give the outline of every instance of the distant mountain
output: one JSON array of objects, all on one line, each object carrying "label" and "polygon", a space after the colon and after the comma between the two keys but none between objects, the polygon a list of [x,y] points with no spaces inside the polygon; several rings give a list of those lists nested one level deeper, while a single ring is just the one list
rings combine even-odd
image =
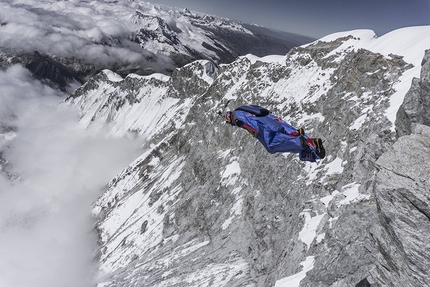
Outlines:
[{"label": "distant mountain", "polygon": [[[292,33],[271,29],[256,25],[252,25],[244,23],[242,23],[243,26],[252,32],[257,35],[262,35],[276,39],[280,41],[290,48],[297,47],[307,43],[310,43],[316,40],[316,39],[310,37]],[[277,53],[272,53],[275,54]]]},{"label": "distant mountain", "polygon": [[[18,16],[6,18],[2,22],[0,32],[0,67],[5,67],[15,63],[21,63],[34,73],[35,77],[62,89],[73,83],[80,84],[103,69],[109,69],[124,77],[130,73],[148,75],[157,72],[169,75],[177,68],[196,60],[206,59],[218,64],[233,62],[238,56],[249,54],[260,56],[275,54],[284,55],[293,47],[311,42],[313,39],[297,35],[277,32],[232,20],[190,11],[186,9],[180,10],[160,5],[154,5],[147,2],[130,3],[126,1],[107,2],[103,1],[80,1],[48,6],[38,3],[20,4],[14,5],[5,3],[5,13]],[[35,19],[33,24],[27,19]],[[17,25],[23,31],[17,30]]]},{"label": "distant mountain", "polygon": [[[430,138],[428,93],[430,85],[430,51],[425,52],[430,40],[430,27],[414,27],[395,31],[378,38],[369,29],[332,34],[308,45],[294,48],[285,56],[244,56],[218,68],[211,60],[196,61],[175,70],[171,76],[154,75],[146,76],[130,75],[124,78],[108,70],[102,71],[66,99],[67,104],[79,108],[83,127],[107,126],[115,136],[138,134],[147,136],[147,143],[141,155],[109,183],[104,194],[94,203],[93,211],[98,220],[99,250],[97,255],[103,280],[98,286],[274,286],[278,287],[305,286],[417,286],[429,286],[430,277],[427,271],[429,252],[429,201],[428,197],[430,165],[428,159]],[[269,154],[248,132],[226,125],[218,113],[229,100],[228,110],[247,103],[263,105],[296,127],[303,127],[312,136],[323,138],[327,153],[326,158],[316,163],[301,163],[295,154]]]}]

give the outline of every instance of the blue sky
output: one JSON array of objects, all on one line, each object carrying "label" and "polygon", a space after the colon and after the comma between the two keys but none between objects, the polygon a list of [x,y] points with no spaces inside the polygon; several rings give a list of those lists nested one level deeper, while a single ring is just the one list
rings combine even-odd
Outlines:
[{"label": "blue sky", "polygon": [[335,32],[359,29],[371,29],[379,36],[399,28],[413,26],[430,25],[430,0],[365,0],[357,1],[335,0],[244,0],[154,0],[149,2],[153,4],[157,3],[180,8],[186,7],[191,10],[256,24],[275,29],[304,35],[319,38]]}]

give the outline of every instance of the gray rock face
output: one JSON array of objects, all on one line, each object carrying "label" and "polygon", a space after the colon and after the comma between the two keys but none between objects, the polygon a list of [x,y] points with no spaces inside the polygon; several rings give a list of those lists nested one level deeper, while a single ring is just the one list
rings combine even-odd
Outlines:
[{"label": "gray rock face", "polygon": [[420,78],[414,78],[410,89],[406,95],[403,103],[398,112],[396,124],[398,137],[411,134],[413,123],[418,123],[426,125],[430,125],[430,54],[430,50],[427,50],[422,63],[421,75]]},{"label": "gray rock face", "polygon": [[[362,49],[350,49],[358,39],[351,36],[328,42],[321,42],[291,50],[286,56],[275,61],[264,61],[250,57],[242,57],[217,69],[208,61],[195,62],[175,71],[170,78],[158,78],[131,76],[121,79],[104,71],[68,98],[66,102],[78,106],[82,112],[82,124],[89,125],[96,121],[108,122],[114,133],[124,134],[130,132],[148,135],[148,144],[142,155],[110,182],[105,193],[94,204],[94,215],[98,218],[99,247],[98,257],[105,280],[100,286],[273,286],[279,281],[302,275],[301,286],[412,286],[413,279],[421,280],[425,286],[427,251],[417,255],[420,240],[426,244],[426,225],[428,180],[423,180],[428,172],[427,164],[414,176],[413,167],[428,157],[428,128],[419,125],[413,136],[398,138],[385,114],[396,83],[411,65],[394,55],[387,57]],[[327,148],[327,158],[315,164],[299,162],[296,155],[286,154],[269,155],[258,142],[244,131],[226,125],[216,112],[223,109],[228,99],[230,108],[249,103],[260,104],[294,125],[304,127],[309,135],[323,138]],[[423,156],[410,159],[418,150],[423,150]],[[417,221],[407,217],[411,207]],[[416,221],[421,224],[417,230],[413,228]]]},{"label": "gray rock face", "polygon": [[429,204],[430,197],[428,193],[430,189],[429,182],[430,164],[429,166],[430,138],[429,116],[430,74],[430,51],[427,49],[422,65],[420,78],[413,79],[411,88],[406,95],[404,101],[397,114],[396,125],[397,135],[400,137],[390,150],[383,154],[376,163],[378,172],[375,179],[373,189],[377,202],[379,221],[379,225],[374,234],[377,250],[378,248],[376,269],[372,270],[373,279],[378,286],[428,286],[430,276],[428,270],[429,262],[430,242],[428,238],[430,213]]},{"label": "gray rock face", "polygon": [[378,251],[378,262],[377,269],[373,271],[377,282],[382,286],[429,286],[430,274],[428,270],[430,254],[430,240],[428,235],[430,231],[430,208],[429,204],[430,198],[429,192],[430,188],[430,126],[416,125],[411,135],[400,138],[393,146],[393,148],[378,159],[377,164],[379,171],[376,177],[374,189],[379,213],[379,222],[381,226],[381,233],[376,236]]}]

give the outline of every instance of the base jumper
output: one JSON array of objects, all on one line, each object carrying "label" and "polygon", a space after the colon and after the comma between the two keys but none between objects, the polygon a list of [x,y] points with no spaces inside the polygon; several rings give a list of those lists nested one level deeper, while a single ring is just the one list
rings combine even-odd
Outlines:
[{"label": "base jumper", "polygon": [[253,105],[239,107],[233,111],[228,111],[225,116],[226,122],[234,126],[240,127],[246,130],[259,140],[269,153],[273,154],[279,152],[284,152],[299,153],[299,160],[314,162],[318,159],[323,159],[325,156],[325,151],[321,138],[311,138],[306,135],[303,128],[296,129],[281,119],[273,115],[266,109],[262,107]]}]

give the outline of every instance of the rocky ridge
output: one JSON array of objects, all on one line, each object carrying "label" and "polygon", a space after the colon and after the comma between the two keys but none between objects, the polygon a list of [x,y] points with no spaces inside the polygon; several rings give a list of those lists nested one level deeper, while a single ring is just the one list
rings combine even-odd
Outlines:
[{"label": "rocky ridge", "polygon": [[[68,104],[79,106],[82,113],[81,123],[85,126],[108,122],[113,133],[120,135],[132,133],[145,134],[148,140],[144,153],[125,170],[109,183],[107,191],[94,205],[100,249],[98,255],[104,277],[102,286],[281,286],[300,276],[300,286],[414,286],[415,279],[426,285],[425,252],[419,256],[419,242],[426,242],[428,219],[426,190],[428,167],[421,164],[422,172],[410,173],[421,161],[410,160],[416,154],[428,155],[428,127],[414,123],[426,124],[427,116],[423,114],[420,103],[428,94],[428,61],[424,60],[421,77],[412,82],[424,88],[411,88],[399,113],[397,127],[414,126],[412,135],[399,138],[385,113],[404,73],[414,67],[399,56],[378,54],[365,49],[354,49],[354,45],[374,36],[360,33],[351,34],[331,41],[320,41],[291,50],[286,56],[261,58],[251,56],[241,57],[230,64],[216,66],[208,61],[197,61],[176,70],[171,77],[153,76],[142,77],[129,75],[124,79],[108,71],[104,71],[89,81],[66,100]],[[327,147],[327,157],[316,164],[299,162],[295,155],[283,154],[270,155],[245,132],[226,126],[217,114],[229,99],[231,108],[248,102],[263,105],[295,126],[304,126],[308,134],[323,138]],[[407,153],[401,153],[410,143],[414,148]]]},{"label": "rocky ridge", "polygon": [[428,261],[430,241],[428,238],[430,213],[428,192],[430,188],[428,176],[429,172],[430,133],[428,101],[430,93],[430,50],[427,50],[423,60],[420,76],[412,80],[412,85],[405,97],[404,101],[397,114],[396,125],[397,133],[400,137],[393,147],[381,156],[376,163],[378,171],[373,182],[373,189],[377,202],[380,229],[374,234],[379,252],[377,268],[373,271],[376,282],[383,286],[428,286],[430,277],[427,267]]}]

